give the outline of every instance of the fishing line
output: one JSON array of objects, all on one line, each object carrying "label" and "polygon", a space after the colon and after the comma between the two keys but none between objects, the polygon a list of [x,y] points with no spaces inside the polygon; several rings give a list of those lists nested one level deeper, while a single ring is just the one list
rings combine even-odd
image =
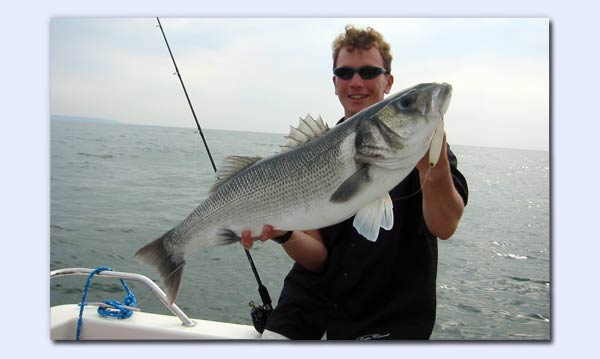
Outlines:
[{"label": "fishing line", "polygon": [[[183,263],[179,264],[171,273],[164,278],[164,282],[165,281],[168,279],[173,275],[182,267],[186,264],[185,263],[184,261]],[[142,299],[138,301],[138,305],[141,305],[149,296],[153,294],[154,293],[150,290]]]},{"label": "fishing line", "polygon": [[428,168],[423,181],[423,184],[420,184],[420,187],[413,193],[409,195],[401,197],[393,198],[392,197],[392,201],[396,201],[408,199],[415,196],[422,191],[422,185],[426,182],[432,168],[433,167],[428,167]]},{"label": "fishing line", "polygon": [[[174,57],[170,47],[163,28],[159,18],[157,17],[158,26],[160,29],[167,47],[175,69],[175,73],[178,77],[186,97],[200,135],[202,139],[211,163],[213,169],[216,174],[217,168],[215,164],[209,148],[202,130],[193,107]],[[271,300],[266,287],[262,283],[259,276],[250,253],[248,249],[243,248],[245,252],[251,267],[258,284],[258,289],[261,299],[263,302],[263,307],[267,310],[271,308]],[[254,312],[251,312],[253,318],[254,320]],[[255,326],[256,328],[256,321]]]}]

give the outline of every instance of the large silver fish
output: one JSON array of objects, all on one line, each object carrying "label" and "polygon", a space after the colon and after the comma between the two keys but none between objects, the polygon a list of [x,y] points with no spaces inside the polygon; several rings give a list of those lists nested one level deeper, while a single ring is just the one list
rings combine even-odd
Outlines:
[{"label": "large silver fish", "polygon": [[[442,119],[449,105],[452,90],[449,84],[430,83],[417,85],[394,94],[382,101],[358,113],[332,129],[328,129],[321,119],[314,120],[309,116],[301,120],[298,128],[291,128],[286,151],[266,158],[234,156],[227,158],[217,174],[217,181],[210,191],[208,198],[179,224],[137,252],[136,257],[157,267],[164,282],[169,300],[174,301],[179,291],[186,258],[203,244],[213,241],[220,245],[239,241],[243,229],[250,229],[254,235],[260,234],[266,223],[278,230],[306,230],[320,228],[335,224],[355,215],[354,226],[367,240],[376,241],[380,227],[389,230],[393,224],[392,202],[388,192],[411,172],[433,143],[439,143],[443,134]],[[432,155],[433,164],[440,151],[436,148],[437,154]]]}]

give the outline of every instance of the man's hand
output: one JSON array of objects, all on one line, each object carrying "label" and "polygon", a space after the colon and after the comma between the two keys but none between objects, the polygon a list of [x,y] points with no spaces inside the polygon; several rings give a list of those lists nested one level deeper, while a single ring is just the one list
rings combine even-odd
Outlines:
[{"label": "man's hand", "polygon": [[416,166],[423,179],[424,176],[431,167],[431,170],[436,169],[443,170],[450,167],[445,166],[448,162],[447,153],[446,134],[444,134],[442,145],[439,158],[437,164],[433,167],[430,166],[429,161],[430,152],[428,150],[423,158],[418,162],[417,166]]},{"label": "man's hand", "polygon": [[436,165],[431,168],[429,162],[429,150],[416,166],[419,171],[423,201],[422,205],[425,222],[430,233],[441,239],[449,239],[455,231],[462,215],[464,208],[464,203],[454,186],[447,153],[446,134],[444,134],[440,157]]},{"label": "man's hand", "polygon": [[[320,234],[318,230],[310,230],[306,231],[294,231],[292,237],[281,246],[289,256],[295,261],[301,265],[306,269],[313,272],[319,272],[323,270],[328,252],[323,242]],[[283,231],[275,230],[272,225],[264,225],[262,235],[253,237],[250,230],[242,230],[242,237],[240,242],[245,249],[251,249],[254,243],[259,240],[263,241],[284,235],[288,231]]]},{"label": "man's hand", "polygon": [[263,228],[263,232],[260,236],[252,237],[252,234],[250,230],[243,230],[242,232],[241,243],[243,247],[247,249],[251,249],[254,243],[258,240],[263,241],[263,242],[269,239],[283,235],[287,232],[283,231],[274,230],[273,226],[269,225],[265,225]]}]

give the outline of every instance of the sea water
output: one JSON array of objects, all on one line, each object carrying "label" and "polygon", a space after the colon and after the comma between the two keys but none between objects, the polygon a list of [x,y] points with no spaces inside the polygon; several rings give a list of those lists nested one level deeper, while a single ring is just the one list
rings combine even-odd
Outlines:
[{"label": "sea water", "polygon": [[[137,250],[180,222],[205,198],[214,178],[212,165],[197,130],[192,129],[75,121],[53,120],[51,124],[50,183],[50,269],[108,266],[116,271],[142,273],[160,283],[156,270],[132,259]],[[549,340],[551,333],[549,186],[550,168],[548,152],[451,145],[470,188],[469,202],[457,231],[449,241],[439,241],[439,255],[437,289],[437,318],[431,339],[444,340]],[[256,281],[241,245],[203,246],[188,260],[177,304],[192,318],[251,324],[249,301],[260,303]],[[285,141],[284,135],[214,130],[203,130],[216,165],[227,155],[267,156],[278,152]],[[276,304],[284,278],[293,263],[276,242],[268,241],[255,245],[251,252],[262,281]],[[86,277],[62,277],[50,281],[50,304],[79,303]],[[119,281],[98,277],[93,280],[87,301],[123,300],[125,293]],[[172,315],[143,285],[128,281],[143,311]]]}]

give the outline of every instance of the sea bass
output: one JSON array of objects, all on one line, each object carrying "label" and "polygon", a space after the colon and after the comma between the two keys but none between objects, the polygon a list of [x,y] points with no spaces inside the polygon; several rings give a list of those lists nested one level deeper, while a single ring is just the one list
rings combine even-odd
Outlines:
[{"label": "sea bass", "polygon": [[[449,105],[452,89],[449,84],[428,83],[417,85],[394,94],[354,115],[332,129],[328,129],[320,117],[316,120],[309,116],[301,120],[298,128],[291,128],[286,150],[267,158],[236,156],[227,157],[217,173],[217,180],[211,189],[207,198],[183,221],[154,241],[143,247],[136,254],[136,258],[157,267],[171,303],[179,293],[185,259],[202,245],[208,243],[227,244],[239,241],[242,230],[249,229],[255,235],[262,233],[263,225],[268,224],[279,230],[309,230],[334,225],[356,214],[353,225],[367,240],[376,241],[380,228],[390,230],[393,224],[392,201],[388,192],[409,174],[433,143],[440,147],[443,134],[442,119]],[[429,159],[434,165],[439,152]]]}]

